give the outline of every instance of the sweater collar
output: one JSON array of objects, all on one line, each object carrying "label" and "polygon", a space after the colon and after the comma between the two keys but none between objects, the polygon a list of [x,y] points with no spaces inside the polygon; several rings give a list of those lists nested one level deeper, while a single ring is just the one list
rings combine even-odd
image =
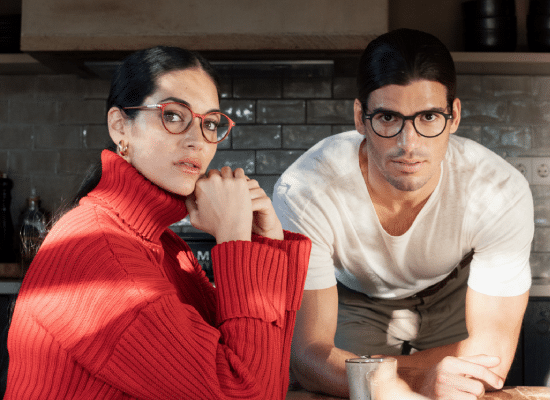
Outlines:
[{"label": "sweater collar", "polygon": [[182,219],[188,214],[185,205],[183,197],[167,192],[151,182],[138,172],[133,166],[118,155],[108,150],[104,150],[101,155],[102,167],[102,178],[94,190],[90,192],[89,196],[99,199],[115,211],[123,221],[145,238],[153,242],[157,242],[164,231],[172,224]]}]

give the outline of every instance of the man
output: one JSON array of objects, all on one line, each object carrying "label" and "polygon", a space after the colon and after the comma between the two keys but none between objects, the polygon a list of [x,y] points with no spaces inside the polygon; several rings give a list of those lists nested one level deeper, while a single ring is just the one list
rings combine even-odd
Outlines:
[{"label": "man", "polygon": [[434,36],[416,30],[400,29],[380,36],[368,45],[360,61],[358,76],[358,96],[354,104],[355,131],[335,135],[320,142],[298,159],[282,176],[274,188],[274,206],[285,229],[300,232],[310,237],[313,243],[305,291],[294,334],[291,371],[301,385],[309,390],[344,396],[348,394],[344,359],[364,355],[390,355],[398,358],[399,374],[413,389],[431,398],[457,398],[480,395],[486,389],[501,388],[513,360],[531,282],[529,255],[534,230],[532,198],[527,181],[503,159],[475,142],[454,135],[460,123],[461,103],[455,96],[456,76],[452,57],[444,45]]}]

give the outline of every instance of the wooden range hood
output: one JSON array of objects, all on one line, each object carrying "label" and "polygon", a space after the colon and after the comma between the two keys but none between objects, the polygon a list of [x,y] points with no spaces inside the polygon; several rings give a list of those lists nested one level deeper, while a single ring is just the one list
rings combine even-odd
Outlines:
[{"label": "wooden range hood", "polygon": [[329,57],[335,54],[359,54],[369,41],[388,30],[388,0],[163,0],[22,0],[21,49],[58,72],[86,74],[85,61],[118,60],[130,52],[155,45],[173,45],[200,51],[211,59],[296,59]]}]

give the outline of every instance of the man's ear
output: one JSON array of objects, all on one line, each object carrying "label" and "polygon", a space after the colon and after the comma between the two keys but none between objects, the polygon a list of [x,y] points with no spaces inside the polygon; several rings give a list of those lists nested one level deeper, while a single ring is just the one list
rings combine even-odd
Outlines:
[{"label": "man's ear", "polygon": [[361,103],[359,99],[355,99],[354,106],[354,120],[356,129],[360,134],[365,135],[366,135],[366,128],[363,117],[363,108]]},{"label": "man's ear", "polygon": [[118,143],[122,140],[128,140],[128,136],[126,131],[127,127],[127,118],[123,111],[117,107],[113,107],[108,111],[107,118],[107,124],[110,136],[114,143]]},{"label": "man's ear", "polygon": [[452,134],[456,132],[458,128],[461,118],[461,103],[459,99],[455,98],[453,102],[453,106],[452,111],[453,118],[451,121],[451,126],[450,133]]}]

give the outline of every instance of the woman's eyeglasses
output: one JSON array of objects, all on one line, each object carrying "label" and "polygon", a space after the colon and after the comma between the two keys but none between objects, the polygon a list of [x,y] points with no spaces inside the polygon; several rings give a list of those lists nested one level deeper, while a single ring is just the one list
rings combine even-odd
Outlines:
[{"label": "woman's eyeglasses", "polygon": [[198,114],[193,112],[186,104],[174,102],[149,105],[129,107],[123,107],[123,109],[154,110],[161,109],[161,119],[164,127],[169,133],[176,134],[186,133],[191,127],[194,118],[201,118],[201,128],[202,134],[205,140],[210,143],[218,143],[222,141],[226,138],[230,131],[236,124],[226,115],[220,112],[212,112],[205,114]]}]

